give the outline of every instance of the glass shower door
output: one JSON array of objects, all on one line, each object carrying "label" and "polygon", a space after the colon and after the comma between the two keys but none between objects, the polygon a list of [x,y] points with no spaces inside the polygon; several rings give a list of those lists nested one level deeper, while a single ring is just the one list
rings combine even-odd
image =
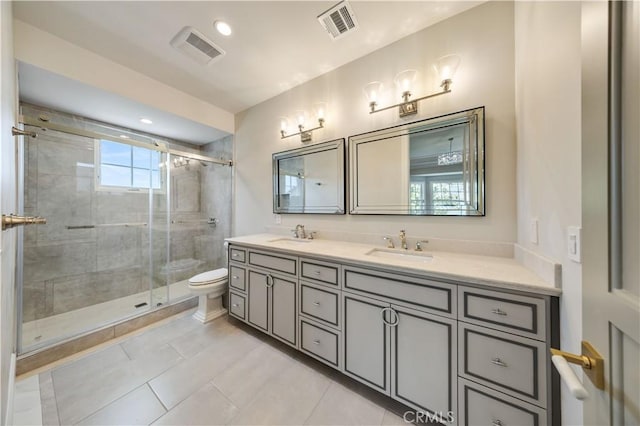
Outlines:
[{"label": "glass shower door", "polygon": [[24,214],[47,217],[47,225],[24,228],[22,240],[22,284],[19,288],[21,305],[20,313],[19,352],[24,353],[138,314],[154,307],[150,289],[156,284],[152,278],[157,264],[168,259],[167,209],[166,204],[168,187],[166,173],[160,166],[166,159],[164,153],[115,141],[103,140],[47,129],[33,128],[38,134],[38,138],[25,138],[24,157]]}]

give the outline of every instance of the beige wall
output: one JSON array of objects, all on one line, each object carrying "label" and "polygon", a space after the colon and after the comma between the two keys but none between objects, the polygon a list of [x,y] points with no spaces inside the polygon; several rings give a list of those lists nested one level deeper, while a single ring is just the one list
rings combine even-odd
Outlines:
[{"label": "beige wall", "polygon": [[[561,334],[561,348],[579,354],[582,334],[582,266],[567,258],[567,227],[581,225],[581,6],[579,2],[516,2],[515,10],[516,84],[516,105],[518,148],[517,165],[518,175],[518,243],[529,250],[562,263]],[[572,398],[563,384],[562,399],[563,425],[582,425],[582,404]],[[530,223],[535,217],[539,222],[539,244],[530,243]]]},{"label": "beige wall", "polygon": [[130,69],[19,20],[15,20],[14,25],[16,59],[97,88],[102,89],[196,122],[231,133],[234,129],[234,118],[233,114]]},{"label": "beige wall", "polygon": [[[330,140],[399,124],[405,122],[392,110],[369,115],[368,104],[363,92],[364,85],[373,80],[383,81],[390,88],[394,77],[400,71],[410,68],[419,69],[417,96],[437,91],[439,83],[432,66],[439,57],[452,53],[460,55],[462,62],[455,77],[451,94],[421,102],[419,115],[409,120],[416,120],[479,106],[486,105],[487,217],[459,218],[390,216],[354,216],[282,215],[282,226],[287,228],[303,222],[308,230],[327,230],[395,236],[402,227],[412,236],[501,241],[513,242],[516,238],[515,158],[516,154],[514,96],[514,51],[513,4],[509,2],[495,2],[481,5],[401,40],[238,114],[236,118],[236,164],[235,235],[264,232],[266,227],[275,225],[272,209],[271,153],[302,146],[298,137],[281,140],[279,134],[279,116],[292,116],[297,109],[310,109],[314,102],[324,101],[328,103],[325,129],[313,133],[314,142]],[[381,105],[395,103],[401,99],[397,97],[383,101]],[[339,50],[340,41],[333,45]]]}]

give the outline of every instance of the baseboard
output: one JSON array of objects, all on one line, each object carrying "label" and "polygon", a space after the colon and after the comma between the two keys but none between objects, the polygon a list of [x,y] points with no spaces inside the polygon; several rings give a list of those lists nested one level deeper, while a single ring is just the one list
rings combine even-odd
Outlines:
[{"label": "baseboard", "polygon": [[7,404],[4,425],[12,425],[13,423],[14,402],[15,390],[16,364],[17,357],[15,352],[11,354],[10,363],[10,367],[8,381],[7,400]]}]

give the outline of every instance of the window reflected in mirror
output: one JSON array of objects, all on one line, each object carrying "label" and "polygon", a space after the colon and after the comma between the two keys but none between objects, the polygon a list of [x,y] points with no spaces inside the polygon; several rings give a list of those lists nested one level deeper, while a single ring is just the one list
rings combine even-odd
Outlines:
[{"label": "window reflected in mirror", "polygon": [[339,140],[327,142],[297,149],[273,154],[274,213],[305,213],[344,214],[344,138]]},{"label": "window reflected in mirror", "polygon": [[479,216],[484,215],[484,107],[350,137],[350,213],[355,214],[443,215],[466,215]]}]

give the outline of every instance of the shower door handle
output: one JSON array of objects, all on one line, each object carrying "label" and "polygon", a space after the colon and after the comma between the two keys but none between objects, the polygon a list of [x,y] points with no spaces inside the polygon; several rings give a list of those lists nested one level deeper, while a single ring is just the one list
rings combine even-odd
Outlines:
[{"label": "shower door handle", "polygon": [[2,229],[3,231],[17,226],[21,226],[35,224],[46,224],[47,220],[43,217],[21,216],[11,214],[9,215],[2,215]]}]

